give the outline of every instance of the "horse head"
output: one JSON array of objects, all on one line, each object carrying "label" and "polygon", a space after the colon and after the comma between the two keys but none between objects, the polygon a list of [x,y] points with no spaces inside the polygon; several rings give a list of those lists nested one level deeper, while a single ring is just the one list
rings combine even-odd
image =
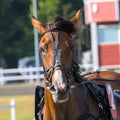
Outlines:
[{"label": "horse head", "polygon": [[80,27],[79,26],[79,21],[80,11],[78,11],[75,15],[74,17],[69,20],[65,20],[64,18],[59,16],[54,18],[53,20],[47,23],[47,25],[44,25],[34,17],[32,17],[32,23],[33,25],[41,35],[41,37],[39,47],[40,53],[43,63],[44,68],[45,82],[47,87],[51,93],[53,98],[54,102],[58,103],[67,101],[69,98],[70,87],[74,82],[73,70],[72,68],[73,64],[72,47],[72,37],[76,32],[76,28]]}]

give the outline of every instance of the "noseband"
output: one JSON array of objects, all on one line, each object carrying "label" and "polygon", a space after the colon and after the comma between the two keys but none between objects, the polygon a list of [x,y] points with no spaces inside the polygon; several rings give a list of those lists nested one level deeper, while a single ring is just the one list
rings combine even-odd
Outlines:
[{"label": "noseband", "polygon": [[[48,30],[44,32],[41,36],[41,39],[46,33],[50,32],[50,35],[53,48],[54,59],[53,63],[50,67],[46,68],[44,66],[44,76],[46,80],[46,87],[50,89],[53,85],[52,84],[52,76],[55,70],[63,70],[66,76],[67,80],[66,82],[70,88],[70,83],[69,79],[73,80],[74,78],[73,72],[76,68],[77,71],[79,69],[77,63],[73,61],[72,62],[72,67],[70,68],[65,65],[61,60],[60,55],[61,49],[59,47],[59,35],[60,31],[66,32],[70,37],[72,37],[68,32],[60,28],[52,28],[51,30],[50,25],[49,23],[48,26]],[[54,32],[56,32],[56,38],[54,38],[53,33]]]}]

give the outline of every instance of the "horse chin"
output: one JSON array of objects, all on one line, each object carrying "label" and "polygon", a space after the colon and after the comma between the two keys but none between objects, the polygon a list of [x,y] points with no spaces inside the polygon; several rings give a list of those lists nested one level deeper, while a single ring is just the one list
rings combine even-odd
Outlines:
[{"label": "horse chin", "polygon": [[52,94],[53,99],[54,103],[62,103],[68,101],[69,97],[68,93],[64,94]]}]

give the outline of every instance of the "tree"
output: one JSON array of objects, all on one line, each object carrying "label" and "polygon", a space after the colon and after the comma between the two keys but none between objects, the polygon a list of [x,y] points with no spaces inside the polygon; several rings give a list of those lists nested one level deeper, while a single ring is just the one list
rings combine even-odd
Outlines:
[{"label": "tree", "polygon": [[4,1],[6,0],[1,0],[0,9],[0,18],[1,16],[0,23],[0,39],[1,37],[0,44],[0,57],[6,58],[5,59],[7,63],[7,67],[16,67],[17,65],[17,59],[21,57],[29,55],[33,55],[34,51],[33,40],[33,35],[31,22],[29,16],[29,7],[30,1],[18,0],[10,0]]},{"label": "tree", "polygon": [[44,23],[48,22],[49,21],[54,17],[59,15],[64,16],[66,16],[64,17],[68,19],[70,18],[74,15],[76,11],[82,8],[83,4],[82,0],[81,2],[77,0],[67,0],[63,1],[59,0],[41,0],[39,1],[38,2],[38,19]]}]

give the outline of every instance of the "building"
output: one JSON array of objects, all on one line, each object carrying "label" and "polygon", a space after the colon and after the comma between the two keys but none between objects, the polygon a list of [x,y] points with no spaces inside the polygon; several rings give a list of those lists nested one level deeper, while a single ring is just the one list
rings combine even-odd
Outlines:
[{"label": "building", "polygon": [[90,24],[91,32],[91,43],[92,49],[93,65],[94,69],[99,69],[99,68],[103,70],[109,69],[116,70],[120,72],[120,0],[84,0],[85,12],[85,20],[86,24]]}]

